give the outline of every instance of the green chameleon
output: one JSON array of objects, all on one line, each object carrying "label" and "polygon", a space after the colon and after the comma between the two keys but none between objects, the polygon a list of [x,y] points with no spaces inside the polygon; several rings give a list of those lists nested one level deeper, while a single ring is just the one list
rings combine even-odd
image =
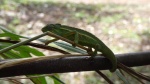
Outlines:
[{"label": "green chameleon", "polygon": [[[89,50],[87,50],[87,53],[91,55],[92,56],[96,56],[98,51],[102,53],[107,59],[109,59],[112,64],[112,69],[109,70],[112,72],[114,72],[117,68],[117,60],[113,52],[100,40],[95,36],[92,34],[88,32],[77,28],[71,27],[65,25],[57,24],[50,24],[46,25],[46,26],[42,28],[42,32],[46,32],[48,31],[60,36],[61,36],[72,41],[74,41],[74,42],[73,46],[77,46],[75,45],[77,44],[88,47]],[[94,48],[94,51],[92,51],[92,48]],[[57,38],[56,40],[58,40]]]}]

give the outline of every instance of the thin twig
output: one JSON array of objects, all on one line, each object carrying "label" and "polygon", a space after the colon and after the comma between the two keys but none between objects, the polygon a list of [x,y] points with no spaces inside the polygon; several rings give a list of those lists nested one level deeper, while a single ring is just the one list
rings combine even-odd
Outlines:
[{"label": "thin twig", "polygon": [[125,76],[125,75],[121,69],[118,69],[123,76]]},{"label": "thin twig", "polygon": [[129,72],[125,72],[127,73],[137,80],[138,81],[142,83],[140,84],[146,84],[137,76],[136,76]]},{"label": "thin twig", "polygon": [[95,70],[98,74],[104,78],[109,84],[114,84],[108,77],[98,70]]},{"label": "thin twig", "polygon": [[122,71],[120,68],[119,70],[124,77],[126,75],[122,72],[124,71],[131,76],[137,80],[138,81],[142,83],[140,84],[146,84],[136,76],[129,72],[124,70]]},{"label": "thin twig", "polygon": [[136,76],[148,81],[150,81],[150,77],[148,76],[142,75],[144,74],[139,73],[128,67],[127,67],[121,63],[119,61],[118,63],[118,67],[119,67],[126,72],[132,73],[132,74],[136,75]]}]

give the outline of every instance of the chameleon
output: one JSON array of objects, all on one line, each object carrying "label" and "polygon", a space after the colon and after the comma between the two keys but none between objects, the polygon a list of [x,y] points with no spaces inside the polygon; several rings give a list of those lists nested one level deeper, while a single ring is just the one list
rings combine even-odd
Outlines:
[{"label": "chameleon", "polygon": [[[71,45],[75,47],[77,43],[78,44],[86,47],[88,47],[87,53],[91,55],[92,56],[96,56],[97,54],[97,52],[101,52],[111,63],[112,65],[112,69],[111,67],[110,71],[113,72],[117,69],[117,59],[112,51],[98,38],[94,35],[93,34],[81,29],[77,28],[64,25],[58,24],[50,24],[46,25],[46,26],[42,28],[42,32],[51,32],[55,34],[63,37],[72,41],[74,41],[74,44]],[[94,51],[91,50],[94,49]],[[58,40],[57,38],[56,40]]]}]

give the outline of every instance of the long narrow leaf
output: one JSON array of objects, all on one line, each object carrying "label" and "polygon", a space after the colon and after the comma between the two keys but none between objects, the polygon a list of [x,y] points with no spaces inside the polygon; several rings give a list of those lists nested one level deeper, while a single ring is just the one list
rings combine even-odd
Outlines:
[{"label": "long narrow leaf", "polygon": [[25,46],[21,46],[24,50],[25,51],[30,53],[36,56],[44,56],[44,54],[36,49],[31,47]]},{"label": "long narrow leaf", "polygon": [[74,47],[71,45],[67,43],[59,42],[54,42],[55,45],[56,43],[56,45],[65,49],[69,51],[75,52],[83,54],[84,54],[88,53],[86,51],[76,47]]},{"label": "long narrow leaf", "polygon": [[11,31],[6,28],[2,26],[0,26],[0,28],[2,31],[12,33]]},{"label": "long narrow leaf", "polygon": [[0,26],[0,29],[4,32],[8,34],[11,34],[13,36],[17,36],[19,38],[28,38],[20,35],[18,35],[16,34],[7,29],[7,28]]},{"label": "long narrow leaf", "polygon": [[126,84],[130,84],[126,78],[117,70],[116,69],[115,74]]},{"label": "long narrow leaf", "polygon": [[[31,81],[35,84],[47,84],[45,77],[40,77],[36,78],[30,78]],[[31,77],[29,76],[28,76],[26,77]]]},{"label": "long narrow leaf", "polygon": [[56,76],[48,76],[53,79],[54,83],[55,84],[66,84],[61,80],[59,79],[59,75],[57,74],[54,75]]}]

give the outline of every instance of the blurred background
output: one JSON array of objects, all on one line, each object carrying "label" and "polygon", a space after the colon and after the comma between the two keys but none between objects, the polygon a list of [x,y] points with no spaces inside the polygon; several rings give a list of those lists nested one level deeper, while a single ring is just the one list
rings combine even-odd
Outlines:
[{"label": "blurred background", "polygon": [[[32,37],[41,34],[41,28],[47,24],[51,23],[58,23],[75,27],[83,29],[92,33],[98,37],[100,39],[115,53],[126,53],[133,52],[150,51],[150,1],[148,0],[92,0],[54,0],[56,1],[50,0],[0,0],[0,25],[5,27],[18,34]],[[60,74],[61,80],[68,84],[104,84],[107,82],[96,73],[91,71],[92,72],[86,72],[66,73]],[[113,74],[108,71],[102,71],[116,84],[122,84],[122,81],[118,79],[118,77],[114,74]],[[143,66],[141,67],[135,67],[133,68],[137,71],[150,76],[150,66]],[[130,80],[134,83],[131,84],[135,84],[138,82],[129,76],[126,78]],[[0,80],[1,84],[5,81]]]}]

